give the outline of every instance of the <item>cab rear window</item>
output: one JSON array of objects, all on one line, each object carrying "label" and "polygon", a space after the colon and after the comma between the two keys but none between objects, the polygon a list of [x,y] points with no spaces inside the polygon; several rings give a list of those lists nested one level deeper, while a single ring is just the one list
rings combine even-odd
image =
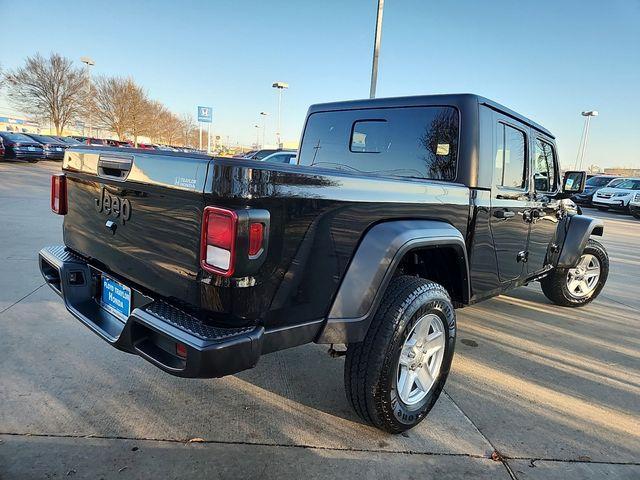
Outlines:
[{"label": "cab rear window", "polygon": [[299,164],[364,174],[454,181],[456,175],[459,129],[459,116],[455,107],[414,107],[336,111],[315,113],[309,116],[303,138]]}]

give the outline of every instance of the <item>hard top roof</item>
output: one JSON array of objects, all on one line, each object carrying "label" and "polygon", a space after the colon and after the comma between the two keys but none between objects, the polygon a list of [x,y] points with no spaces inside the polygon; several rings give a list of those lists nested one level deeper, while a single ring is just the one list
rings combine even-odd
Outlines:
[{"label": "hard top roof", "polygon": [[556,138],[551,132],[532,120],[496,102],[481,96],[467,93],[461,94],[449,94],[427,95],[383,98],[355,100],[316,104],[310,106],[308,114],[325,111],[376,108],[406,107],[432,105],[452,105],[460,108],[469,107],[471,103],[485,105],[491,108],[515,119],[553,138]]}]

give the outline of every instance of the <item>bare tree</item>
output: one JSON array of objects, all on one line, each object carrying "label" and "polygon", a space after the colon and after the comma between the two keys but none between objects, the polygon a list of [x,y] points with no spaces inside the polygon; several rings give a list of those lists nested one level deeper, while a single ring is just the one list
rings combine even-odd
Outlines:
[{"label": "bare tree", "polygon": [[198,144],[193,142],[194,135],[197,136],[197,126],[193,116],[187,114],[183,114],[180,118],[181,130],[181,140],[183,146],[192,146]]},{"label": "bare tree", "polygon": [[7,72],[4,77],[8,88],[8,97],[15,106],[26,113],[49,119],[55,127],[56,132],[59,136],[67,124],[82,112],[83,98],[85,94],[86,80],[81,69],[73,65],[72,60],[54,53],[47,59],[39,54],[27,58],[24,65],[13,71]]},{"label": "bare tree", "polygon": [[134,144],[137,148],[138,142],[138,137],[147,134],[152,128],[153,116],[150,115],[151,105],[143,89],[129,78],[127,86],[128,105],[127,110],[126,132],[132,137]]},{"label": "bare tree", "polygon": [[98,77],[95,82],[94,94],[91,108],[93,108],[93,114],[97,119],[97,123],[102,127],[113,132],[117,135],[119,140],[124,140],[127,130],[127,122],[129,99],[129,91],[128,84],[131,80],[123,78],[113,77]]},{"label": "bare tree", "polygon": [[142,135],[153,136],[155,125],[157,118],[153,113],[155,108],[163,107],[159,103],[155,104],[149,101],[143,89],[130,78],[112,77],[101,77],[96,80],[93,104],[95,116],[101,126],[114,132],[121,141],[127,136],[131,136],[137,147],[138,137]]}]

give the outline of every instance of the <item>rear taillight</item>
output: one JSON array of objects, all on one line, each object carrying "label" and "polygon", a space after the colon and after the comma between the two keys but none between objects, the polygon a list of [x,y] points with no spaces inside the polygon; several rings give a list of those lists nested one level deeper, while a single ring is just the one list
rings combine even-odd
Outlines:
[{"label": "rear taillight", "polygon": [[67,212],[67,197],[66,178],[64,174],[52,175],[51,184],[51,208],[54,213],[61,215],[65,215]]},{"label": "rear taillight", "polygon": [[201,247],[201,265],[203,269],[225,276],[233,276],[235,260],[235,248],[238,218],[236,213],[232,211],[215,207],[206,207],[203,214],[203,223]]}]

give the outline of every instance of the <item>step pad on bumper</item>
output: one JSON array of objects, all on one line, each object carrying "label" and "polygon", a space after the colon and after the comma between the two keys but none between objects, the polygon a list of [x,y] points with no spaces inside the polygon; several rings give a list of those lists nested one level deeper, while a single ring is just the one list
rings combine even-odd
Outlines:
[{"label": "step pad on bumper", "polygon": [[255,329],[255,326],[235,328],[229,328],[217,327],[204,323],[199,319],[185,312],[162,301],[156,301],[145,307],[145,310],[156,317],[181,329],[203,340],[218,341],[224,340],[228,338],[250,332]]}]

